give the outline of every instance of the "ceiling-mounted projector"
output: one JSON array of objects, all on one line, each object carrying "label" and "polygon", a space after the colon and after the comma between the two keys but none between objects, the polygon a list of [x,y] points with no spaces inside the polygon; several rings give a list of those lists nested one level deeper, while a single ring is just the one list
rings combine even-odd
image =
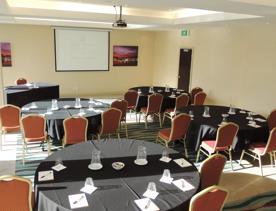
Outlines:
[{"label": "ceiling-mounted projector", "polygon": [[[120,10],[119,19],[115,21],[112,25],[114,27],[124,28],[127,27],[127,22],[126,24],[125,20],[122,20],[122,5],[120,5]],[[117,10],[116,12],[116,18],[117,16]],[[116,6],[113,7],[116,9]]]}]

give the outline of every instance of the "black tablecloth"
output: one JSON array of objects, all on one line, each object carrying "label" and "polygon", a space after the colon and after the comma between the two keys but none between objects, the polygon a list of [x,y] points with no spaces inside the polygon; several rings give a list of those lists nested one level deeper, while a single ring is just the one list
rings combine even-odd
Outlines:
[{"label": "black tablecloth", "polygon": [[[187,143],[190,148],[197,151],[198,150],[202,140],[207,139],[215,139],[218,126],[222,121],[222,114],[227,114],[229,111],[229,107],[221,106],[205,105],[210,108],[210,116],[212,117],[207,118],[202,116],[204,112],[204,106],[188,106],[177,111],[183,113],[189,113],[189,111],[192,111],[194,116],[192,121],[191,121],[189,130],[187,136]],[[249,120],[246,119],[248,111],[245,113],[239,113],[246,110],[236,109],[236,115],[230,115],[227,119],[228,122],[233,122],[239,125],[239,130],[237,136],[237,140],[234,150],[239,150],[247,148],[250,143],[262,141],[266,142],[269,134],[267,121],[263,122],[256,121],[257,124],[262,127],[256,128],[252,127],[248,125]],[[254,119],[259,118],[266,120],[262,115],[253,115]]]},{"label": "black tablecloth", "polygon": [[35,101],[42,100],[57,98],[59,98],[59,85],[53,85],[45,83],[38,82],[36,83],[21,85],[11,86],[5,87],[4,92],[4,103],[7,104],[12,104],[21,107],[28,103]]},{"label": "black tablecloth", "polygon": [[[169,88],[167,93],[165,90],[167,89],[164,87],[158,87],[156,86],[152,88],[155,93],[159,93],[163,95],[163,101],[161,109],[162,113],[165,109],[175,107],[175,100],[177,96],[184,93],[189,94],[189,93],[183,90],[178,89],[174,88]],[[140,87],[134,87],[129,89],[132,90],[137,90],[135,91],[141,90],[141,94],[140,92],[139,95],[136,105],[136,111],[139,112],[141,108],[142,107],[146,107],[148,102],[148,96],[153,93],[149,93],[150,86],[142,86]],[[176,96],[172,96],[173,93]]]},{"label": "black tablecloth", "polygon": [[[134,200],[141,198],[146,189],[149,182],[155,182],[159,194],[153,202],[162,210],[187,210],[190,198],[198,191],[200,181],[197,169],[193,166],[181,168],[173,161],[166,163],[159,161],[163,150],[161,145],[148,142],[133,140],[123,140],[120,141],[116,140],[95,141],[83,143],[71,146],[54,153],[39,165],[36,171],[35,178],[35,189],[38,202],[37,206],[39,211],[61,211],[70,210],[68,195],[81,193],[80,190],[84,185],[85,179],[92,176],[95,186],[99,188],[90,195],[86,194],[89,207],[81,208],[77,210],[113,211],[134,210],[139,210],[135,204]],[[196,188],[189,191],[183,192],[172,184],[167,184],[159,182],[164,169],[170,169],[171,174],[174,179],[178,179],[183,178]],[[53,165],[54,167],[56,159],[62,159],[64,164],[67,168],[59,172],[54,172],[54,181],[38,182],[38,171],[50,170]],[[101,157],[103,168],[95,171],[88,169],[91,160],[92,150],[96,148],[101,151]],[[136,158],[137,148],[141,145],[146,147],[148,158],[148,164],[144,166],[139,166],[133,163]],[[125,162],[125,167],[119,171],[113,169],[111,164],[117,161]],[[181,154],[169,148],[169,153],[171,158],[179,158],[183,157]]]},{"label": "black tablecloth", "polygon": [[[75,104],[75,98],[62,98],[58,100],[58,105],[59,109],[51,112],[54,114],[47,114],[47,109],[51,108],[51,100],[42,101],[38,101],[30,103],[22,107],[22,115],[31,114],[35,113],[45,115],[47,123],[47,130],[48,134],[52,140],[56,143],[61,143],[64,133],[63,124],[63,120],[68,117],[78,115],[80,108],[74,108]],[[101,112],[106,110],[110,107],[108,104],[101,102],[97,100],[93,100],[92,105],[88,99],[81,99],[82,110],[86,113],[82,116],[88,118],[88,134],[96,134],[98,127],[101,123]],[[94,110],[88,110],[89,104],[91,104]],[[32,107],[36,105],[36,108]],[[64,106],[68,106],[65,109]]]}]

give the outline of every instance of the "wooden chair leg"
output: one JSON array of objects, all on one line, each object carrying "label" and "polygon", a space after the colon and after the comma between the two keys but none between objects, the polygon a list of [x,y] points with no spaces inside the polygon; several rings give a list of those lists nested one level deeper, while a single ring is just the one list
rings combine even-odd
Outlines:
[{"label": "wooden chair leg", "polygon": [[273,161],[273,152],[270,152],[269,154],[270,158],[271,166],[272,168],[274,164]]},{"label": "wooden chair leg", "polygon": [[120,142],[120,134],[121,133],[117,132],[118,139]]},{"label": "wooden chair leg", "polygon": [[147,126],[147,115],[145,115],[145,129],[149,128]]},{"label": "wooden chair leg", "polygon": [[22,161],[24,167],[25,165],[25,142],[23,140],[23,150]]},{"label": "wooden chair leg", "polygon": [[183,138],[184,150],[186,158],[188,158],[188,153],[186,143],[186,142]]},{"label": "wooden chair leg", "polygon": [[98,137],[98,141],[100,141],[100,134],[98,134],[97,137]]},{"label": "wooden chair leg", "polygon": [[128,131],[126,121],[125,123],[125,129],[126,137],[128,140]]},{"label": "wooden chair leg", "polygon": [[164,125],[165,117],[166,117],[166,113],[164,112],[163,116],[162,125]]},{"label": "wooden chair leg", "polygon": [[160,128],[162,128],[162,122],[161,113],[157,114],[159,115],[159,118]]},{"label": "wooden chair leg", "polygon": [[231,166],[232,172],[233,170],[232,157],[231,149],[229,149],[229,158]]},{"label": "wooden chair leg", "polygon": [[274,150],[273,154],[274,162],[275,168],[276,166],[276,152]]}]

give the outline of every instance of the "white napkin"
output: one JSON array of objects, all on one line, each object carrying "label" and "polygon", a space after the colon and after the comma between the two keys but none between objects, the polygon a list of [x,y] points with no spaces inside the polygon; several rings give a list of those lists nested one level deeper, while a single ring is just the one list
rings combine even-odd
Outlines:
[{"label": "white napkin", "polygon": [[258,128],[262,126],[256,124],[255,125],[253,124],[249,124],[247,125],[255,128]]},{"label": "white napkin", "polygon": [[70,204],[71,209],[79,208],[84,207],[88,207],[88,203],[86,197],[84,193],[80,193],[82,194],[78,194],[70,195],[68,196]]},{"label": "white napkin", "polygon": [[257,118],[254,120],[256,120],[260,122],[266,122],[266,120],[261,118]]},{"label": "white napkin", "polygon": [[154,202],[153,202],[148,198],[144,198],[142,199],[134,200],[134,201],[136,204],[140,209],[140,210],[145,211],[158,211],[160,210]]},{"label": "white napkin", "polygon": [[53,170],[48,170],[50,171],[42,171],[38,172],[38,181],[47,181],[52,180],[54,179],[54,175]]},{"label": "white napkin", "polygon": [[86,193],[91,194],[98,188],[92,185],[85,185],[80,191]]},{"label": "white napkin", "polygon": [[186,191],[188,191],[194,189],[194,186],[190,184],[190,183],[183,179],[178,179],[180,180],[176,180],[172,182],[173,184],[181,190],[185,192]]},{"label": "white napkin", "polygon": [[60,163],[56,165],[51,168],[56,171],[60,171],[66,168],[68,168],[62,164],[60,164]]},{"label": "white napkin", "polygon": [[202,116],[206,118],[212,117],[209,115],[203,114]]},{"label": "white napkin", "polygon": [[169,163],[172,159],[173,158],[165,157],[161,157],[159,160],[163,162]]},{"label": "white napkin", "polygon": [[245,114],[247,112],[243,110],[238,111],[243,114]]},{"label": "white napkin", "polygon": [[79,112],[78,115],[81,116],[85,115],[87,113],[83,112]]},{"label": "white napkin", "polygon": [[179,166],[183,168],[183,167],[187,167],[191,166],[191,164],[183,158],[179,158],[181,159],[174,159],[174,163],[175,161]]},{"label": "white napkin", "polygon": [[171,184],[173,180],[173,178],[172,177],[168,177],[162,176],[160,180],[160,182],[167,183],[167,184]]},{"label": "white napkin", "polygon": [[143,195],[143,196],[148,198],[155,199],[159,194],[159,192],[152,191],[150,190],[146,190],[146,191]]},{"label": "white napkin", "polygon": [[237,112],[230,112],[229,110],[228,114],[233,115],[237,114],[235,113]]},{"label": "white napkin", "polygon": [[63,108],[66,109],[70,108],[70,105],[64,105]]},{"label": "white napkin", "polygon": [[30,107],[24,107],[20,110],[25,111],[29,111],[30,109]]}]

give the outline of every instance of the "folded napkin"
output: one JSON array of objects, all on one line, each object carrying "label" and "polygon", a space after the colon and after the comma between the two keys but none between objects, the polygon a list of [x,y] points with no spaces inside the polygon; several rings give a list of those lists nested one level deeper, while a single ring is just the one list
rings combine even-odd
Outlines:
[{"label": "folded napkin", "polygon": [[172,177],[168,177],[162,176],[159,181],[164,183],[171,184],[173,180],[173,178]]},{"label": "folded napkin", "polygon": [[79,208],[84,207],[88,207],[88,204],[86,196],[84,193],[80,193],[82,194],[78,194],[70,195],[68,196],[71,209]]},{"label": "folded napkin", "polygon": [[92,185],[86,185],[81,189],[80,190],[80,191],[88,194],[91,194],[98,188]]},{"label": "folded napkin", "polygon": [[134,201],[139,208],[140,210],[145,211],[158,211],[160,210],[155,203],[150,200],[149,198],[144,198],[142,199],[134,200]]},{"label": "folded napkin", "polygon": [[161,157],[159,160],[163,162],[169,163],[172,159],[173,158],[165,157]]},{"label": "folded napkin", "polygon": [[54,179],[54,175],[53,170],[49,170],[47,171],[42,171],[38,172],[38,181],[47,181],[52,180]]},{"label": "folded napkin", "polygon": [[159,194],[159,192],[149,190],[145,190],[147,191],[143,194],[143,196],[148,198],[155,199]]},{"label": "folded napkin", "polygon": [[172,182],[174,185],[184,192],[187,191],[194,189],[194,186],[190,184],[190,183],[183,179],[178,179],[180,180],[176,180]]},{"label": "folded napkin", "polygon": [[183,167],[187,167],[191,166],[191,164],[183,158],[179,158],[181,159],[174,159],[174,162],[178,164],[179,166],[183,168]]},{"label": "folded napkin", "polygon": [[266,119],[258,118],[254,119],[260,122],[266,122]]},{"label": "folded napkin", "polygon": [[67,167],[60,163],[56,165],[51,168],[56,171],[60,171],[66,168],[67,168]]},{"label": "folded napkin", "polygon": [[255,124],[249,124],[247,125],[255,128],[258,128],[262,126]]}]

